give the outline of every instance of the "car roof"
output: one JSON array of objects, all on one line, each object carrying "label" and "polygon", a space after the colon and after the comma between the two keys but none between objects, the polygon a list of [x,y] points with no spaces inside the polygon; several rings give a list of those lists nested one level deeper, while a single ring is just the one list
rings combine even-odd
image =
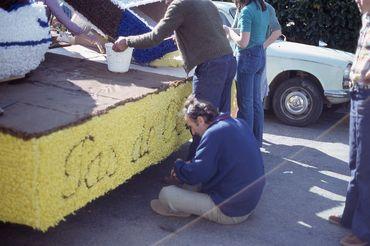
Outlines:
[{"label": "car roof", "polygon": [[225,11],[225,12],[229,12],[230,7],[231,8],[235,8],[235,4],[230,2],[214,1],[212,1],[216,6],[219,9],[221,9]]}]

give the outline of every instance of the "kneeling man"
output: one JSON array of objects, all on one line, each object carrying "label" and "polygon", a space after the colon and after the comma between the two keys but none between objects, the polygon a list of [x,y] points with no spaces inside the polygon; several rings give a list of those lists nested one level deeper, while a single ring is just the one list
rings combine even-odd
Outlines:
[{"label": "kneeling man", "polygon": [[[163,188],[159,195],[159,199],[151,200],[151,206],[154,211],[162,215],[169,216],[187,217],[192,214],[197,215],[221,224],[236,224],[246,220],[256,207],[262,193],[265,182],[264,177],[264,168],[261,154],[253,134],[243,120],[231,118],[228,114],[219,114],[211,104],[191,98],[186,102],[184,110],[186,125],[190,128],[193,135],[199,135],[201,139],[194,158],[188,162],[177,160],[170,176],[179,182],[179,186],[172,185]],[[200,192],[193,191],[188,187],[200,185]]]}]

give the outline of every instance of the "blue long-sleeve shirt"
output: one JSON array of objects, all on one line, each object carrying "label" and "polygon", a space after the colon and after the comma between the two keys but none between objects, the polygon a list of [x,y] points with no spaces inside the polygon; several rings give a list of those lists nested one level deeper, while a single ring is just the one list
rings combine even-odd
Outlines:
[{"label": "blue long-sleeve shirt", "polygon": [[227,216],[236,217],[247,215],[255,208],[261,196],[265,182],[264,179],[264,168],[261,154],[255,139],[251,131],[245,122],[239,119],[234,119],[228,116],[220,115],[216,120],[206,131],[202,137],[195,156],[191,161],[187,163],[181,160],[176,161],[175,166],[175,171],[178,179],[187,184],[193,185],[201,183],[202,187],[201,191],[209,195],[215,203],[220,206],[221,211]]}]

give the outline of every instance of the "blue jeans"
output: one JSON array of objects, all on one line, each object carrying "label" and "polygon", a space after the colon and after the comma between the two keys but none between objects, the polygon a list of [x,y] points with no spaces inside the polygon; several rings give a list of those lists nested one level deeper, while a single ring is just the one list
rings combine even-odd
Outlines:
[{"label": "blue jeans", "polygon": [[261,99],[263,103],[265,97],[268,95],[269,91],[269,87],[267,79],[267,69],[265,65],[265,68],[262,74],[261,79]]},{"label": "blue jeans", "polygon": [[[193,78],[193,93],[197,99],[209,102],[219,110],[219,112],[228,113],[230,112],[231,102],[231,90],[232,84],[236,71],[236,61],[234,56],[231,54],[216,58],[215,58],[198,65],[196,68]],[[200,140],[200,136],[193,136],[193,141],[190,147],[187,160],[191,160],[195,156],[196,148],[198,147]]]},{"label": "blue jeans", "polygon": [[209,102],[214,106],[221,112],[227,113],[230,112],[231,98],[231,90],[232,82],[236,72],[236,61],[234,57],[230,54],[217,58],[207,61],[197,66],[193,78],[193,93],[197,99],[202,100]]},{"label": "blue jeans", "polygon": [[258,144],[261,148],[262,144],[263,125],[264,115],[261,94],[261,78],[265,68],[266,60],[265,50],[264,50],[262,45],[245,49],[240,51],[237,56],[237,80],[236,84],[237,92],[238,114],[238,118],[244,119],[250,127],[253,132]]},{"label": "blue jeans", "polygon": [[350,148],[349,167],[351,171],[351,179],[348,186],[345,208],[342,217],[341,224],[346,227],[351,228],[353,233],[362,240],[370,242],[370,89],[355,89],[357,88],[351,90],[351,104],[350,121],[349,140]]}]

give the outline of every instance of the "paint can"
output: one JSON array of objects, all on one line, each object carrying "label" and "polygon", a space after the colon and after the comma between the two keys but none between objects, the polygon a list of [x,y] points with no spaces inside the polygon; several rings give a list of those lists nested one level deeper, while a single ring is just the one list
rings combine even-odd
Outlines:
[{"label": "paint can", "polygon": [[105,45],[107,58],[108,70],[112,72],[114,72],[123,73],[128,71],[130,66],[133,50],[133,48],[128,48],[123,52],[116,52],[112,50],[113,43],[106,43]]}]

